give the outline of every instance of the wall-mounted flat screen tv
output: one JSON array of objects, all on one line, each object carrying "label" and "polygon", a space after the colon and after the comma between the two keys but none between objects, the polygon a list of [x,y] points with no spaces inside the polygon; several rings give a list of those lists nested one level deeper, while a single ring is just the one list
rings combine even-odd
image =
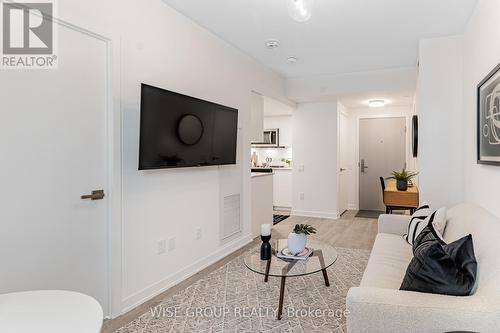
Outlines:
[{"label": "wall-mounted flat screen tv", "polygon": [[140,150],[139,155],[139,170],[236,164],[237,136],[238,110],[225,106],[148,85],[142,83],[141,88]]}]

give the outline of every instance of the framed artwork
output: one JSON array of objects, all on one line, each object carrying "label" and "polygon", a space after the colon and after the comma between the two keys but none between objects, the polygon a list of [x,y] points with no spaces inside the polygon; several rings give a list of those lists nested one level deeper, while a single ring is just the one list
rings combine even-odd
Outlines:
[{"label": "framed artwork", "polygon": [[477,162],[480,164],[485,164],[500,165],[500,63],[494,70],[490,72],[482,82],[478,85],[477,94]]}]

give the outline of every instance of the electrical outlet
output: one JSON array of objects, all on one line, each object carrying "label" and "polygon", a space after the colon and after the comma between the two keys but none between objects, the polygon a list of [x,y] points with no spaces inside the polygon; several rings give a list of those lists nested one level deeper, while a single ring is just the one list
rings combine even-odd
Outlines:
[{"label": "electrical outlet", "polygon": [[202,237],[202,232],[201,228],[197,228],[196,231],[196,240],[200,240]]},{"label": "electrical outlet", "polygon": [[159,240],[157,244],[157,253],[158,255],[165,254],[166,252],[166,240]]},{"label": "electrical outlet", "polygon": [[299,193],[299,196],[300,200],[304,200],[305,194],[303,193]]},{"label": "electrical outlet", "polygon": [[304,172],[305,170],[305,166],[304,165],[300,165],[298,169],[300,173],[301,172]]},{"label": "electrical outlet", "polygon": [[170,238],[168,241],[168,251],[170,252],[174,250],[175,250],[176,245],[175,240],[175,238]]}]

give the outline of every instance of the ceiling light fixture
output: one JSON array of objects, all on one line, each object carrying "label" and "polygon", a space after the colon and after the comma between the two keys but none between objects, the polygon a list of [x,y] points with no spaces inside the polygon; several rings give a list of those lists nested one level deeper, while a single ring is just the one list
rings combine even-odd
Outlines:
[{"label": "ceiling light fixture", "polygon": [[379,100],[372,100],[368,101],[368,103],[369,107],[373,108],[377,108],[384,107],[385,105],[385,100],[377,99]]},{"label": "ceiling light fixture", "polygon": [[298,60],[296,57],[292,56],[291,56],[287,58],[287,60],[289,63],[293,63],[292,64],[297,62]]},{"label": "ceiling light fixture", "polygon": [[267,48],[271,50],[278,48],[280,45],[280,44],[279,40],[275,39],[267,39],[265,42],[266,49]]},{"label": "ceiling light fixture", "polygon": [[304,22],[310,19],[312,14],[312,4],[313,0],[289,0],[288,9],[289,14],[295,21],[300,22]]}]

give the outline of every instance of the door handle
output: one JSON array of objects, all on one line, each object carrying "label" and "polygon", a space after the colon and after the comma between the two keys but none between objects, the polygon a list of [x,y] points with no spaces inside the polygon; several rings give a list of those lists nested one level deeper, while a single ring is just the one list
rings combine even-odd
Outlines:
[{"label": "door handle", "polygon": [[347,170],[344,168],[340,168],[340,172],[343,172]]},{"label": "door handle", "polygon": [[92,194],[85,195],[83,195],[82,194],[81,199],[102,200],[104,198],[105,194],[104,195],[104,190],[94,190],[90,193]]},{"label": "door handle", "polygon": [[361,159],[360,165],[360,169],[361,173],[366,173],[366,171],[364,170],[368,169],[368,166],[365,165],[365,160],[363,159]]}]

